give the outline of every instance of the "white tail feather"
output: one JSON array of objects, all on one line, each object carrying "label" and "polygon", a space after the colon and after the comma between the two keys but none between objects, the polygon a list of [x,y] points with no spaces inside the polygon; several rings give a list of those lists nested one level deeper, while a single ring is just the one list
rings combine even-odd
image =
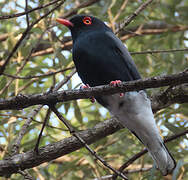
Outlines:
[{"label": "white tail feather", "polygon": [[122,124],[122,125],[126,127],[138,137],[141,142],[145,145],[153,159],[157,167],[161,172],[164,176],[172,172],[176,165],[174,160],[173,158],[168,151],[161,138],[155,121],[151,107],[151,103],[146,94],[145,91],[140,91],[138,92],[130,92],[126,93],[124,98],[120,97],[119,96],[118,94],[107,96],[106,96],[102,99],[106,102],[107,106],[106,106],[113,115],[117,117],[117,118]]},{"label": "white tail feather", "polygon": [[164,144],[163,143],[159,144],[161,145],[160,148],[156,150],[152,150],[148,149],[149,152],[157,167],[161,172],[164,176],[165,176],[170,173],[172,172],[176,165],[175,161]]}]

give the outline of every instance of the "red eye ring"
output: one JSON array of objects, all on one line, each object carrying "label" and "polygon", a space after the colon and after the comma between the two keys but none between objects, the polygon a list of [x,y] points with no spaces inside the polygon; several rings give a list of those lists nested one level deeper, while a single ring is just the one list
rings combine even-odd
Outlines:
[{"label": "red eye ring", "polygon": [[87,25],[91,25],[92,23],[92,21],[90,17],[84,17],[83,22],[83,23]]}]

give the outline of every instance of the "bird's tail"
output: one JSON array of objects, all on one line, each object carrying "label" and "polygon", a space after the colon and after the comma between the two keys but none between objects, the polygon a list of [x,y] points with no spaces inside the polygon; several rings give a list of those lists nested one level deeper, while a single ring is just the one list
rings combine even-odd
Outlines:
[{"label": "bird's tail", "polygon": [[172,172],[176,166],[176,163],[174,159],[168,150],[165,145],[162,141],[161,139],[159,143],[157,146],[154,146],[159,148],[155,149],[147,147],[148,151],[149,152],[157,167],[161,172],[163,176],[165,176],[170,173],[172,173]]},{"label": "bird's tail", "polygon": [[119,97],[117,94],[109,96],[103,97],[103,102],[104,100],[107,102],[107,106],[106,106],[113,115],[121,122],[123,126],[127,127],[133,134],[135,134],[138,139],[145,145],[153,159],[157,167],[161,172],[164,176],[172,172],[176,165],[175,161],[169,152],[164,144],[162,139],[159,133],[154,117],[151,107],[151,103],[146,94],[143,90],[138,92],[127,92],[124,97],[124,98]]}]

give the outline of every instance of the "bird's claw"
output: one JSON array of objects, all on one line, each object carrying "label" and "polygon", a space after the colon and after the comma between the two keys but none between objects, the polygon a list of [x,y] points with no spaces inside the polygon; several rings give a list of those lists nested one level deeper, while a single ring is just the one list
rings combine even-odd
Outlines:
[{"label": "bird's claw", "polygon": [[[79,88],[84,89],[90,88],[89,84],[85,84],[87,85],[81,85],[81,87]],[[93,96],[89,98],[91,102],[91,103],[95,103],[95,101],[96,101],[94,97]]]},{"label": "bird's claw", "polygon": [[[115,87],[119,87],[119,86],[121,82],[121,80],[114,80],[116,81],[112,81],[111,80],[110,85]],[[120,93],[120,97],[123,97],[124,95],[124,93]]]},{"label": "bird's claw", "polygon": [[124,97],[124,93],[120,93],[120,97]]},{"label": "bird's claw", "polygon": [[116,81],[112,81],[111,80],[110,85],[115,87],[119,87],[119,85],[121,82],[121,80],[114,80]]},{"label": "bird's claw", "polygon": [[83,89],[90,88],[89,84],[85,84],[87,85],[82,85],[81,84],[80,89]]},{"label": "bird's claw", "polygon": [[89,100],[90,98],[91,103],[95,103],[95,101],[96,101],[94,97],[90,97]]}]

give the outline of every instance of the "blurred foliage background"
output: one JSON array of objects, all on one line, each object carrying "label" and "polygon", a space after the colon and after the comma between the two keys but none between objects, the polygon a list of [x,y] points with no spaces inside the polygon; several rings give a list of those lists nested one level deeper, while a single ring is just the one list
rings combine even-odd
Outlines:
[{"label": "blurred foliage background", "polygon": [[[115,31],[118,24],[130,15],[145,1],[137,0],[111,0],[107,1],[101,0],[90,1],[82,0],[66,0],[62,6],[51,13],[33,26],[19,46],[11,58],[4,72],[0,77],[0,98],[7,98],[12,97],[18,94],[31,94],[42,93],[57,85],[59,82],[64,81],[64,85],[60,89],[70,89],[79,88],[81,82],[76,73],[73,73],[73,66],[71,50],[72,46],[70,34],[67,28],[55,23],[55,18],[60,17],[70,18],[74,13],[83,14],[88,14],[96,16],[107,23]],[[126,44],[130,52],[136,52],[154,50],[180,49],[188,47],[188,0],[156,0],[151,4],[122,31],[118,35],[121,40]],[[49,179],[54,179],[58,180],[65,179],[69,180],[92,179],[110,174],[110,170],[104,167],[94,159],[86,149],[83,148],[75,152],[28,170],[32,177],[40,180]],[[177,169],[172,176],[162,177],[159,172],[152,168],[153,162],[148,154],[143,156],[127,168],[129,179],[149,179],[147,180],[170,179],[188,179],[188,138],[184,136],[166,144],[177,162]],[[91,145],[92,148],[110,164],[117,169],[130,158],[144,148],[142,144],[126,129],[122,129],[116,133],[102,139]],[[181,72],[188,67],[188,57],[186,52],[182,52],[132,54],[133,58],[139,70],[143,77],[148,77]],[[4,63],[25,30],[30,25],[58,4],[54,4],[29,13],[27,18],[25,15],[13,18],[1,19],[0,28],[0,66]],[[59,103],[58,108],[65,118],[75,127],[79,130],[90,128],[102,121],[110,118],[109,112],[97,103],[93,104],[88,100],[79,100],[63,103]],[[2,159],[11,154],[12,145],[25,122],[31,115],[36,106],[34,106],[21,110],[0,111],[0,158]],[[188,126],[188,104],[175,104],[167,108],[158,111],[155,117],[162,136],[169,136],[185,130]],[[38,136],[44,120],[47,114],[48,107],[44,106],[33,118],[21,142],[20,152],[24,152],[34,148]],[[65,127],[52,112],[48,119],[48,124],[45,128],[40,146],[43,146],[70,136],[70,134]],[[26,10],[26,1],[20,0],[0,0],[0,17],[6,15],[19,13]],[[28,10],[50,3],[50,0],[28,0]],[[166,88],[152,89],[147,91],[149,94],[158,93]],[[23,179],[22,175],[14,174],[8,179]]]}]

